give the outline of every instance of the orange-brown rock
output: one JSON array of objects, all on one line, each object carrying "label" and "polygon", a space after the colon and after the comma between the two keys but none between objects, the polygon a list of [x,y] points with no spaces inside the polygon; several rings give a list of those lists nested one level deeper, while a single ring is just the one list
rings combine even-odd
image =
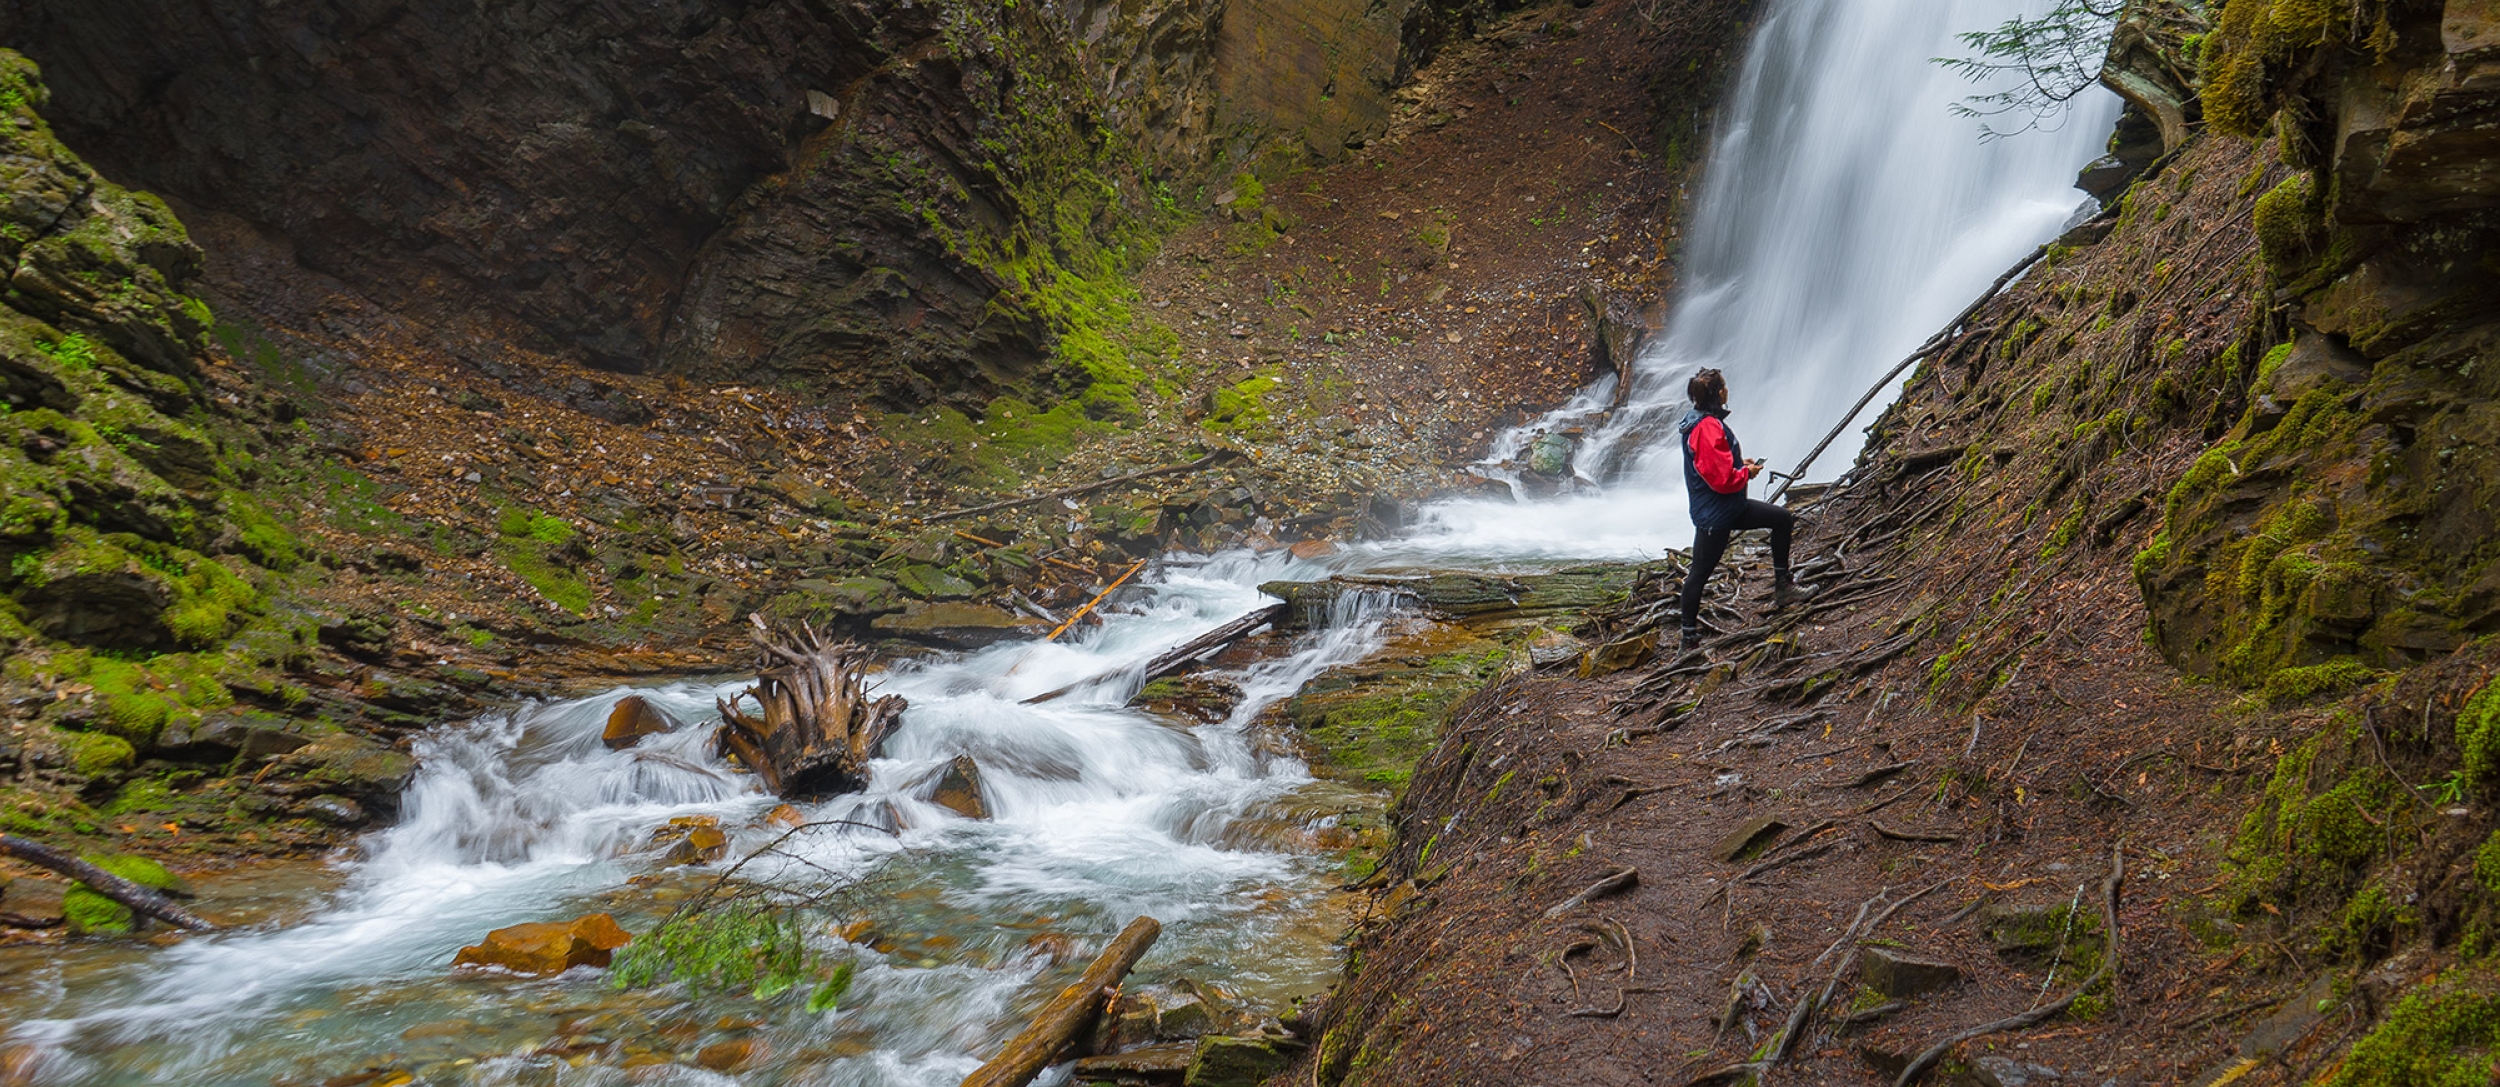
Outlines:
[{"label": "orange-brown rock", "polygon": [[707,1069],[722,1073],[734,1073],[748,1066],[760,1055],[761,1044],[753,1037],[743,1037],[706,1045],[699,1050],[696,1059],[697,1063]]},{"label": "orange-brown rock", "polygon": [[1336,553],[1338,548],[1333,542],[1323,539],[1309,539],[1293,543],[1288,550],[1293,557],[1304,560],[1315,560],[1327,557]]},{"label": "orange-brown rock", "polygon": [[650,843],[652,848],[665,850],[661,861],[667,865],[699,864],[721,859],[727,852],[728,838],[717,817],[705,815],[675,817],[654,832]]},{"label": "orange-brown rock", "polygon": [[611,711],[601,740],[609,750],[618,750],[635,746],[645,737],[672,731],[679,726],[675,719],[640,695],[633,695],[620,700]]},{"label": "orange-brown rock", "polygon": [[984,820],[990,817],[979,767],[968,755],[957,755],[937,777],[926,799],[970,819]]},{"label": "orange-brown rock", "polygon": [[607,913],[597,913],[566,922],[527,923],[494,930],[480,944],[462,948],[452,965],[492,967],[530,976],[554,975],[576,966],[606,967],[615,949],[625,946],[632,937]]},{"label": "orange-brown rock", "polygon": [[778,805],[766,813],[760,821],[763,825],[779,827],[786,829],[798,827],[807,821],[806,815],[799,809],[787,803]]}]

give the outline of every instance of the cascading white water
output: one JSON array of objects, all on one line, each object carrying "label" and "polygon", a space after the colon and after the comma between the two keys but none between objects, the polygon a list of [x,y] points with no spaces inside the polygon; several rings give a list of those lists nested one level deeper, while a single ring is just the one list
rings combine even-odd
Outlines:
[{"label": "cascading white water", "polygon": [[[1236,676],[1243,695],[1227,721],[1187,729],[1124,707],[1146,659],[1262,603],[1260,581],[1324,572],[1286,557],[1233,553],[1169,571],[1090,636],[1067,643],[1020,643],[899,665],[876,685],[911,702],[866,791],[812,806],[808,817],[892,826],[896,831],[804,835],[787,847],[826,876],[879,880],[867,901],[880,930],[912,936],[885,953],[864,951],[847,1010],[823,1017],[758,1003],[781,1068],[807,1068],[806,1083],[951,1085],[973,1068],[1046,960],[1023,943],[1039,931],[1104,935],[1141,913],[1169,926],[1154,961],[1244,987],[1309,988],[1333,970],[1326,937],[1280,942],[1280,932],[1309,923],[1328,885],[1326,858],[1231,847],[1220,840],[1233,819],[1311,782],[1300,763],[1252,751],[1245,725],[1322,670],[1361,659],[1380,644],[1391,601],[1354,594],[1291,654]],[[708,753],[709,727],[689,727],[624,751],[607,751],[598,737],[620,691],[486,717],[425,736],[401,823],[371,838],[341,887],[309,919],[284,928],[193,938],[167,950],[89,957],[76,979],[19,976],[0,991],[23,1018],[3,1041],[33,1046],[34,1081],[57,1084],[318,1082],[372,1061],[421,1064],[431,1038],[442,1051],[433,1073],[481,1083],[521,1082],[556,1063],[544,1053],[564,1015],[615,1014],[616,993],[557,982],[479,981],[447,972],[452,953],[494,927],[613,909],[639,929],[663,908],[623,885],[652,864],[636,847],[671,816],[716,815],[751,849],[779,831],[755,821],[775,801]],[[974,822],[918,797],[929,776],[963,752],[979,761],[993,819]],[[713,700],[743,681],[639,691],[686,721],[710,721]],[[1041,706],[1020,699],[1089,678],[1102,683]],[[728,1082],[680,1065],[669,1082]],[[489,1057],[454,1067],[450,1053]]]},{"label": "cascading white water", "polygon": [[[2115,95],[2094,87],[2058,124],[1985,143],[1978,123],[1951,108],[1977,88],[1930,59],[1968,51],[1954,36],[2046,10],[2048,0],[1770,0],[1719,128],[1688,230],[1680,292],[1665,331],[1638,358],[1627,405],[1609,413],[1615,381],[1604,378],[1563,408],[1499,438],[1486,460],[1512,462],[1539,433],[1587,429],[1574,463],[1579,493],[1537,502],[1460,500],[1433,506],[1420,533],[1379,548],[1382,557],[1418,562],[1547,560],[1568,557],[1639,557],[1689,539],[1675,427],[1687,407],[1682,385],[1694,370],[1710,365],[1727,372],[1734,428],[1748,454],[1787,471],[1873,382],[2031,248],[2054,236],[2085,198],[2072,185],[2078,169],[2099,154],[2119,108]],[[1814,474],[1834,477],[1853,460],[1863,436],[1849,431],[1819,458]]]}]

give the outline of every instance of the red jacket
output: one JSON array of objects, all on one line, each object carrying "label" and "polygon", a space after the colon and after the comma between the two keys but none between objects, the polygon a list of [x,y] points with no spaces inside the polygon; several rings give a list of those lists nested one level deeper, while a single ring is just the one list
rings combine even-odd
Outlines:
[{"label": "red jacket", "polygon": [[1722,494],[1742,494],[1757,470],[1741,463],[1729,441],[1727,429],[1717,417],[1704,416],[1689,432],[1686,440],[1690,463],[1712,490]]}]

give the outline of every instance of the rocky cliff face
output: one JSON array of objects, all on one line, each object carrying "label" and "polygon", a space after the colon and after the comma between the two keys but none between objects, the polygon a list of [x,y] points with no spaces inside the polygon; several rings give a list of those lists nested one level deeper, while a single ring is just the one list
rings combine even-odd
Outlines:
[{"label": "rocky cliff face", "polygon": [[2280,339],[2258,366],[2250,410],[2168,496],[2164,534],[2137,566],[2163,652],[2187,670],[2256,683],[2280,669],[2351,657],[2379,667],[2423,661],[2500,627],[2500,297],[2500,184],[2493,174],[2500,133],[2500,18],[2487,3],[2319,5],[2276,0],[2230,0],[2204,44],[2204,114],[2216,129],[2244,137],[2273,136],[2284,160],[2301,171],[2268,190],[2253,206],[2274,304],[2263,339]]},{"label": "rocky cliff face", "polygon": [[[834,386],[888,406],[1065,390],[1033,383],[1063,337],[1117,321],[1061,284],[1097,280],[1132,258],[1200,181],[1244,169],[1281,142],[1324,154],[1379,131],[1391,87],[1446,34],[1490,3],[1420,0],[1364,6],[1333,0],[975,3],[620,3],[592,0],[533,5],[325,2],[243,5],[205,0],[32,0],[0,14],[0,38],[45,64],[60,98],[53,113],[66,138],[109,168],[185,203],[234,214],[289,242],[299,262],[437,327],[455,355],[491,356],[496,318],[517,318],[550,348],[608,368]],[[1080,359],[1059,371],[1076,387],[1119,375]]]}]

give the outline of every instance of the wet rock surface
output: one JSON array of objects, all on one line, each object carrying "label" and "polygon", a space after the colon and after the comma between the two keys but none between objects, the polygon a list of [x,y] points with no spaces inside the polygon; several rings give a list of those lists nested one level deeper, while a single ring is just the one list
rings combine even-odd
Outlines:
[{"label": "wet rock surface", "polygon": [[550,976],[578,966],[604,967],[610,963],[615,950],[626,945],[632,938],[604,912],[565,922],[542,922],[517,925],[491,931],[481,943],[462,948],[452,961],[454,966],[488,967],[526,976]]},{"label": "wet rock surface", "polygon": [[619,750],[635,746],[647,737],[672,732],[680,725],[673,717],[641,695],[632,695],[619,700],[610,713],[601,736],[602,744],[610,750]]}]

